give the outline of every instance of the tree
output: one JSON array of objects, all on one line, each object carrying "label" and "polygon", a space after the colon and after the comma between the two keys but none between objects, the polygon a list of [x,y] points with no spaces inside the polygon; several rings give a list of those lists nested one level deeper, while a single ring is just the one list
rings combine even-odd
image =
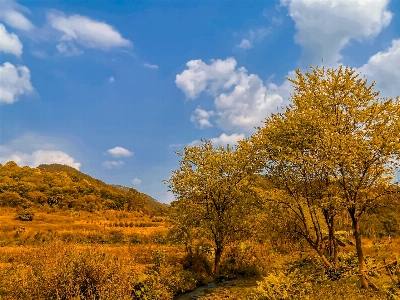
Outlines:
[{"label": "tree", "polygon": [[264,176],[262,187],[266,192],[264,196],[266,208],[274,210],[277,217],[285,225],[287,230],[296,233],[306,240],[309,245],[315,250],[328,268],[333,268],[332,264],[326,256],[326,249],[337,263],[337,245],[334,233],[334,218],[337,212],[338,205],[334,201],[336,188],[329,179],[328,171],[316,152],[313,125],[314,120],[307,120],[298,115],[296,111],[292,112],[289,107],[285,113],[273,115],[267,119],[263,128],[259,128],[257,133],[240,146],[251,144],[250,152],[255,152],[264,161],[259,165]]},{"label": "tree", "polygon": [[[375,84],[367,85],[367,80],[348,67],[340,67],[337,69],[313,68],[303,75],[298,69],[294,79],[287,78],[293,83],[294,93],[291,97],[291,104],[284,113],[275,115],[267,119],[265,127],[259,129],[253,140],[255,145],[263,145],[265,166],[274,165],[269,176],[276,175],[275,166],[289,167],[291,171],[278,174],[284,188],[290,187],[302,177],[301,183],[309,179],[308,184],[302,186],[299,200],[306,201],[305,194],[309,188],[318,200],[313,202],[318,209],[344,207],[350,217],[353,229],[359,266],[361,285],[366,288],[369,286],[361,238],[360,225],[362,214],[375,207],[388,195],[398,192],[398,188],[393,184],[394,172],[399,167],[400,149],[400,99],[388,99],[378,97],[379,93],[373,90]],[[280,130],[280,134],[274,135],[270,130]],[[315,192],[317,186],[320,191],[320,197]],[[279,139],[268,139],[272,136]],[[298,172],[289,173],[294,170]]]},{"label": "tree", "polygon": [[172,203],[170,216],[172,220],[179,228],[185,239],[189,238],[195,231],[197,236],[209,239],[214,244],[214,274],[218,276],[224,248],[229,244],[245,238],[251,231],[254,223],[249,218],[250,212],[256,209],[250,186],[252,182],[254,173],[246,158],[245,153],[229,147],[220,147],[214,148],[211,141],[202,141],[201,146],[185,147],[183,152],[176,152],[181,159],[179,169],[173,172],[170,179],[166,181],[177,200]]}]

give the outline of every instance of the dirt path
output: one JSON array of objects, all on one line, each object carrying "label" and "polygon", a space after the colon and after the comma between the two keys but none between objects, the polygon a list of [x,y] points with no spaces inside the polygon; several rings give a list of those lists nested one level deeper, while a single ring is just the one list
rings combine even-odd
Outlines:
[{"label": "dirt path", "polygon": [[197,289],[191,292],[177,296],[173,300],[195,300],[228,299],[236,300],[255,299],[252,295],[254,295],[254,289],[257,285],[257,281],[263,280],[261,276],[255,277],[240,277],[233,280],[230,280],[218,283],[212,283],[207,286],[198,287]]},{"label": "dirt path", "polygon": [[175,297],[174,300],[196,300],[200,298],[200,297],[208,294],[212,292],[214,288],[223,287],[228,287],[236,285],[235,280],[230,280],[225,282],[217,283],[211,283],[206,286],[202,286],[195,289],[194,291],[183,294]]}]

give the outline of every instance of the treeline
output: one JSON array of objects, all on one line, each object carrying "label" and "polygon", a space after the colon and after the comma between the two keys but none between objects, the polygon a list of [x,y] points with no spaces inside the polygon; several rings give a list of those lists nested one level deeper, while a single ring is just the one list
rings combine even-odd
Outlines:
[{"label": "treeline", "polygon": [[103,209],[109,209],[135,211],[141,211],[148,214],[159,210],[163,208],[162,204],[150,200],[148,195],[143,194],[132,188],[128,188],[124,189],[108,185],[101,181],[93,178],[71,167],[57,164],[45,165],[41,165],[37,168],[31,168],[27,166],[19,167],[15,162],[11,161],[3,165],[0,165],[0,206],[18,207],[27,208],[34,206],[49,206],[54,208],[63,209],[86,210],[92,212]]},{"label": "treeline", "polygon": [[229,246],[240,241],[259,238],[261,232],[269,241],[278,240],[300,241],[317,255],[331,278],[341,277],[339,253],[348,243],[354,246],[358,264],[358,275],[363,288],[376,287],[370,278],[361,237],[385,235],[389,238],[399,234],[400,214],[399,201],[400,189],[396,179],[400,161],[400,99],[381,98],[374,89],[374,82],[370,85],[353,70],[344,66],[337,69],[311,68],[310,72],[303,74],[297,69],[295,79],[288,78],[295,88],[288,105],[282,113],[270,115],[253,136],[239,142],[237,147],[214,147],[211,141],[204,140],[199,146],[185,147],[183,151],[177,153],[181,159],[179,169],[173,172],[167,183],[177,199],[171,206],[171,218],[175,224],[175,234],[186,246],[189,253],[194,249],[196,241],[203,239],[212,241],[214,252],[214,274],[219,275],[221,259]]}]

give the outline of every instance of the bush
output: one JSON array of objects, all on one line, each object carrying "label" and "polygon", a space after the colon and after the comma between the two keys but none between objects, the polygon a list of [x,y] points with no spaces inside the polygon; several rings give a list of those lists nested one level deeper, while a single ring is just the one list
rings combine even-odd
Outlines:
[{"label": "bush", "polygon": [[19,213],[16,219],[23,221],[32,221],[34,216],[34,212],[33,212],[29,210],[23,210],[23,211]]},{"label": "bush", "polygon": [[66,299],[90,299],[94,300],[105,299],[115,300],[120,299],[125,300],[132,299],[131,296],[132,285],[131,280],[135,275],[135,270],[126,266],[130,265],[123,261],[115,258],[114,256],[95,248],[87,249],[81,249],[62,243],[55,243],[28,256],[22,265],[21,262],[13,264],[8,270],[7,277],[3,277],[0,281],[0,298],[5,295],[5,299]]},{"label": "bush", "polygon": [[312,287],[311,283],[307,282],[302,274],[296,269],[294,272],[287,274],[281,272],[273,274],[271,274],[264,278],[264,281],[258,282],[258,286],[256,289],[258,299],[273,300],[298,299],[307,299],[312,292]]}]

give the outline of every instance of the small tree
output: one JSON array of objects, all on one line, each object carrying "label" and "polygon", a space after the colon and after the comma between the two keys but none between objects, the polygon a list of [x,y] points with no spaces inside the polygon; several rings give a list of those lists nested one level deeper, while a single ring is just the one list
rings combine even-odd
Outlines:
[{"label": "small tree", "polygon": [[181,157],[180,169],[173,172],[170,179],[166,182],[178,201],[172,202],[170,217],[180,229],[182,238],[186,240],[197,237],[208,238],[214,244],[214,274],[219,275],[221,259],[224,249],[228,244],[245,238],[251,232],[256,223],[249,219],[250,212],[255,210],[254,201],[250,187],[253,177],[253,173],[244,153],[240,151],[236,151],[228,146],[227,148],[221,147],[214,148],[211,141],[202,141],[201,146],[188,147],[184,148],[184,152],[176,152]]}]

